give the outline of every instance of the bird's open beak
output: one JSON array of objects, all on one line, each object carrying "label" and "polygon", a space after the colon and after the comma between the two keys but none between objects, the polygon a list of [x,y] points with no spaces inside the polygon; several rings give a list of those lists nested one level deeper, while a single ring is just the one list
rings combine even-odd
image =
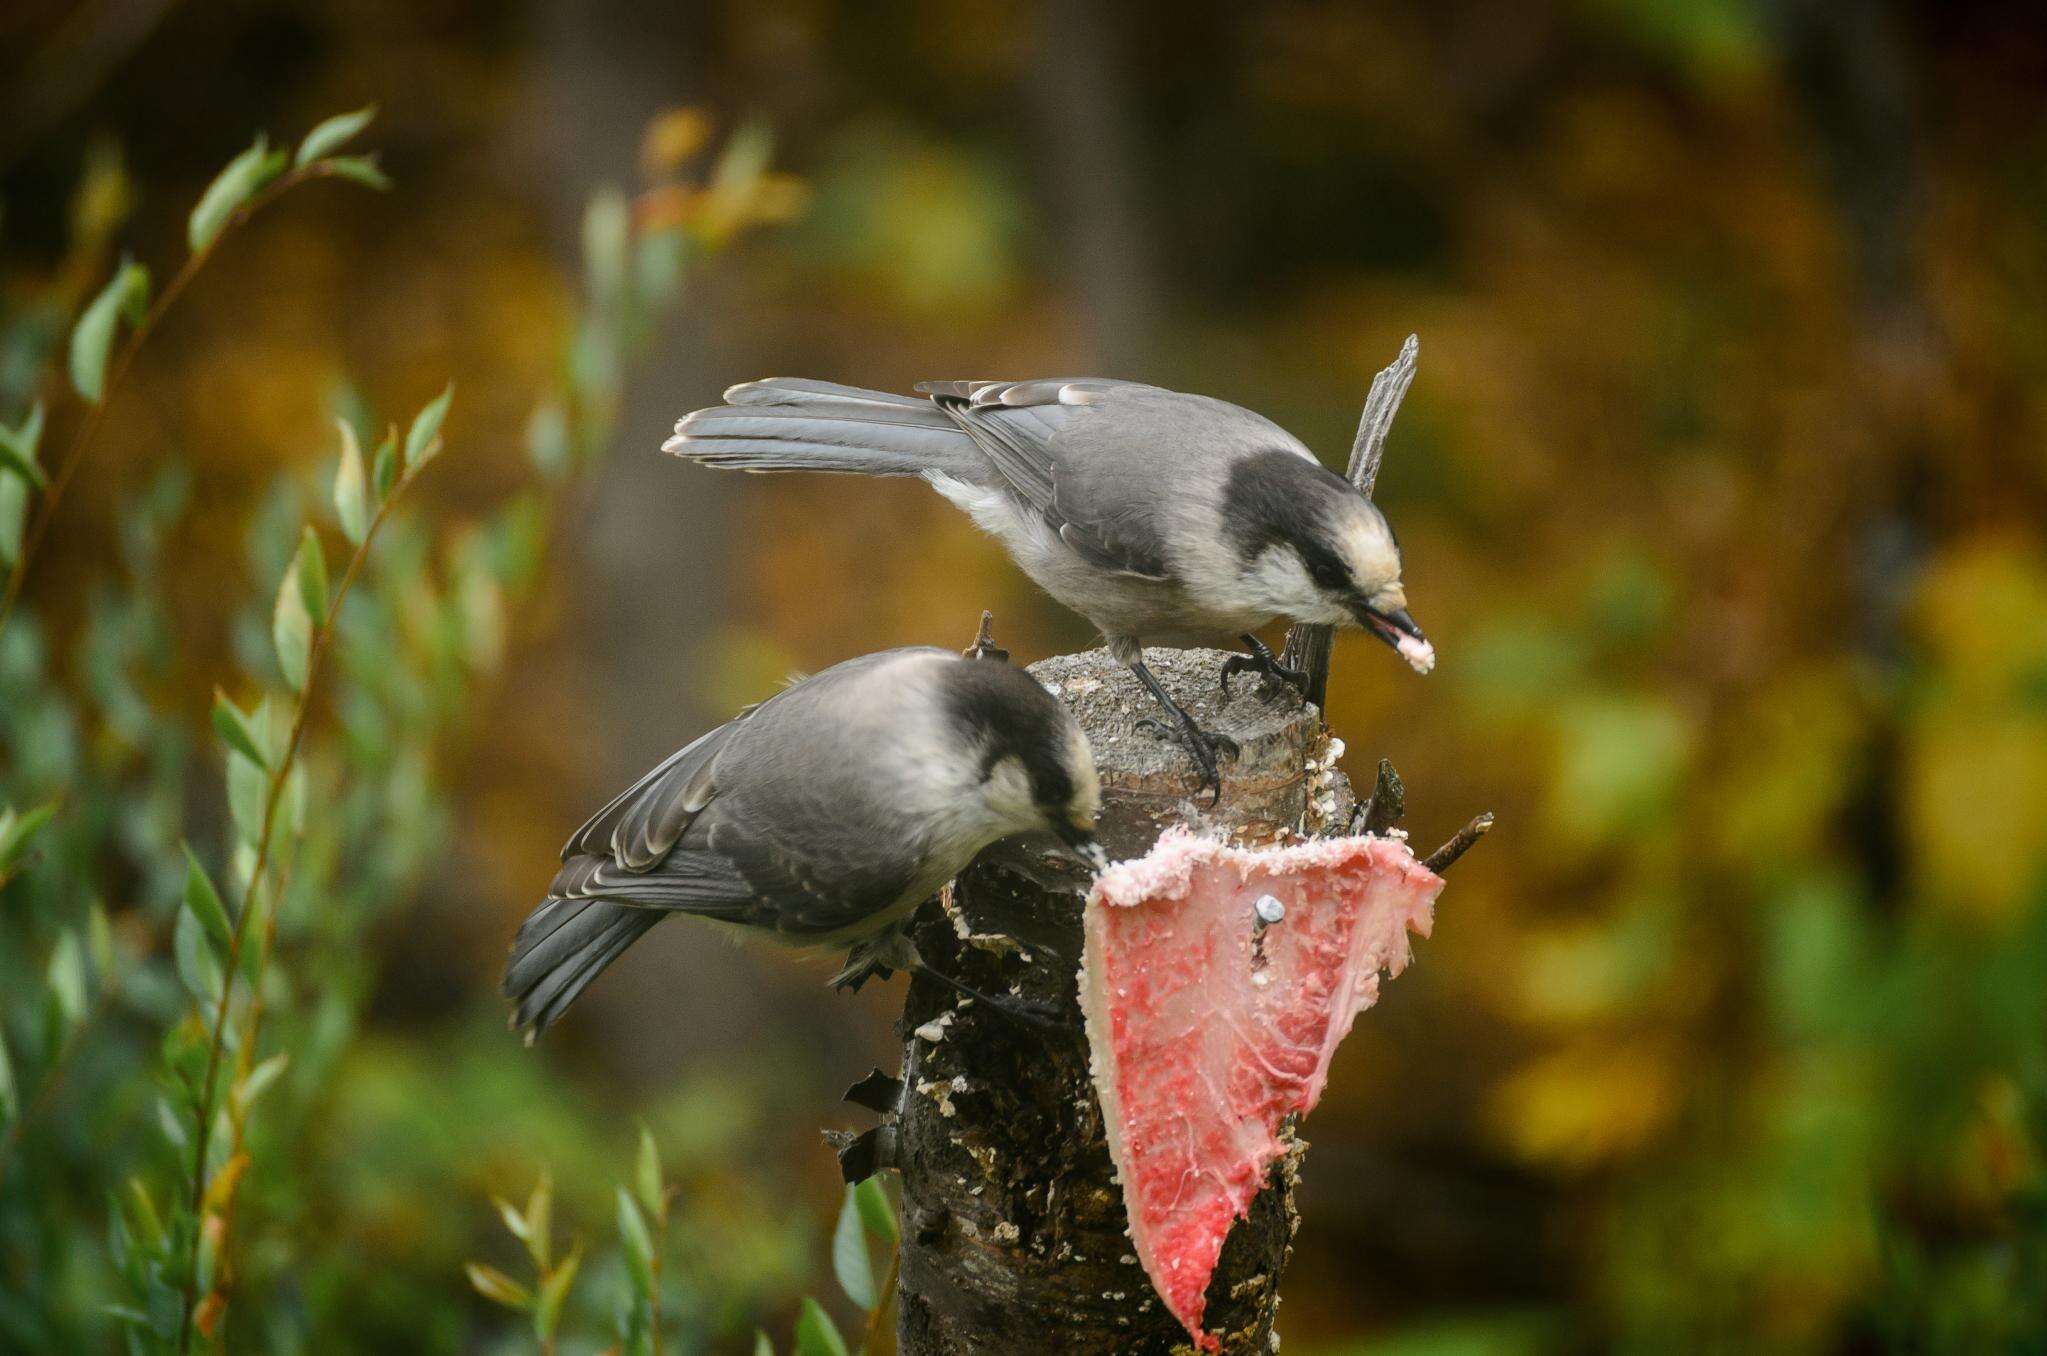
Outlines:
[{"label": "bird's open beak", "polygon": [[1106,869],[1109,864],[1107,855],[1093,833],[1062,821],[1053,823],[1053,832],[1063,846],[1065,854],[1080,864],[1096,872]]},{"label": "bird's open beak", "polygon": [[1360,625],[1393,648],[1417,673],[1428,674],[1436,663],[1434,649],[1405,607],[1382,611],[1367,604],[1358,604],[1353,611]]}]

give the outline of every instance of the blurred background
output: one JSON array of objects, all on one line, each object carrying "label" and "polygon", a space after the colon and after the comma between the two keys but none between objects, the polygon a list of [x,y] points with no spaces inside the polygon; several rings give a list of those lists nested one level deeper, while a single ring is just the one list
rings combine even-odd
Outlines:
[{"label": "blurred background", "polygon": [[[330,112],[373,102],[389,194],[309,186],[234,236],[138,360],[54,526],[0,658],[61,704],[0,715],[0,784],[18,807],[65,790],[77,768],[142,766],[96,639],[110,579],[148,586],[137,690],[176,724],[148,781],[209,849],[221,839],[207,694],[253,665],[299,500],[333,462],[333,412],[357,389],[408,412],[455,379],[446,447],[415,504],[459,534],[526,484],[530,413],[557,377],[587,286],[594,195],[613,185],[658,214],[661,176],[732,135],[772,135],[772,201],[703,250],[619,377],[605,453],[563,491],[548,552],[404,807],[410,865],[345,934],[279,954],[302,980],[345,965],[346,1016],[248,1176],[236,1310],[249,1349],[470,1352],[530,1348],[515,1318],[469,1291],[462,1263],[518,1257],[492,1206],[552,1167],[563,1234],[603,1234],[642,1119],[662,1146],[688,1236],[664,1272],[682,1350],[742,1350],[828,1286],[837,1169],[817,1130],[858,1122],[838,1091],[893,1052],[894,993],[828,994],[823,970],[675,925],[649,935],[532,1051],[507,1034],[495,986],[508,943],[574,825],[639,771],[792,673],[890,644],[966,644],[981,607],[1025,660],[1092,643],[951,508],[912,483],[716,476],[657,454],[670,423],[735,381],[786,373],[901,390],[924,378],[1103,373],[1216,395],[1270,414],[1340,469],[1370,377],[1414,331],[1422,357],[1378,486],[1405,549],[1411,604],[1443,656],[1424,682],[1356,634],[1338,642],[1329,712],[1355,778],[1390,756],[1408,782],[1411,831],[1432,844],[1484,807],[1500,826],[1458,869],[1418,963],[1356,1027],[1315,1115],[1281,1329],[1303,1353],[2042,1350],[2047,1330],[2047,25],[2028,3],[1629,0],[1160,3],[776,0],[740,4],[16,1],[0,22],[0,422],[20,420],[77,313],[124,250],[170,276],[193,199],[259,128],[288,140]],[[167,1162],[147,1096],[157,1011],[138,998],[89,1030],[0,1189],[0,1348],[108,1348],[106,1194]],[[178,892],[175,834],[114,818],[77,853],[120,938]],[[8,1001],[18,1083],[34,1085],[42,960],[80,891],[23,876]]]}]

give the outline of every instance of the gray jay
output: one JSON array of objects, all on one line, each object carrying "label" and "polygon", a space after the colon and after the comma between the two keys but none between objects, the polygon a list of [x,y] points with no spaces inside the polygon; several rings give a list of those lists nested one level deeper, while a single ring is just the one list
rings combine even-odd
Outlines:
[{"label": "gray jay", "polygon": [[851,949],[836,983],[850,986],[893,967],[917,970],[965,988],[924,966],[901,929],[915,909],[993,842],[1016,835],[1046,833],[1096,867],[1105,864],[1092,836],[1101,796],[1089,745],[1071,714],[1020,667],[932,648],[904,648],[858,657],[797,682],[675,753],[592,817],[570,839],[547,897],[521,925],[504,978],[516,1028],[533,1035],[548,1026],[619,953],[670,913],[692,914],[797,945]]},{"label": "gray jay", "polygon": [[804,379],[768,379],[732,387],[723,405],[682,418],[663,450],[707,464],[759,472],[803,470],[920,477],[973,517],[1044,590],[1100,627],[1113,654],[1132,669],[1178,726],[1148,725],[1182,739],[1210,787],[1218,785],[1216,753],[1233,748],[1226,738],[1200,730],[1142,663],[1144,644],[1204,645],[1238,635],[1253,653],[1230,659],[1222,678],[1249,667],[1300,682],[1253,633],[1273,620],[1366,628],[1425,674],[1435,654],[1407,609],[1398,544],[1378,508],[1344,478],[1324,468],[1302,443],[1259,414],[1219,400],[1126,381],[1086,379],[920,383],[923,399]]}]

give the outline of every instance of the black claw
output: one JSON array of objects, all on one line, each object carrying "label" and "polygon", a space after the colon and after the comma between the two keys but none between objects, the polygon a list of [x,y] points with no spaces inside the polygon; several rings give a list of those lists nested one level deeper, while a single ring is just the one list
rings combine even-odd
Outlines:
[{"label": "black claw", "polygon": [[1211,807],[1219,801],[1220,785],[1218,753],[1226,754],[1233,759],[1240,755],[1240,747],[1234,739],[1219,732],[1203,731],[1189,719],[1182,725],[1173,725],[1155,717],[1145,717],[1135,723],[1135,727],[1180,744],[1188,753],[1202,775],[1196,790],[1197,798],[1204,790],[1209,793]]},{"label": "black claw", "polygon": [[1220,799],[1220,780],[1217,755],[1220,750],[1234,759],[1240,752],[1238,744],[1226,735],[1202,730],[1185,710],[1175,702],[1141,660],[1129,667],[1176,723],[1176,728],[1150,716],[1136,722],[1136,727],[1177,741],[1186,749],[1202,775],[1196,790],[1197,798],[1204,789],[1210,793],[1209,805],[1214,806]]},{"label": "black claw", "polygon": [[1250,650],[1249,654],[1232,654],[1226,659],[1221,671],[1220,682],[1224,697],[1228,696],[1230,680],[1235,674],[1249,670],[1285,683],[1292,687],[1305,698],[1308,686],[1308,676],[1305,671],[1287,666],[1257,637],[1247,634],[1241,637]]},{"label": "black claw", "polygon": [[917,968],[919,973],[933,979],[1018,1024],[1040,1030],[1053,1031],[1066,1029],[1066,1023],[1060,1020],[1062,1010],[1057,1004],[1018,996],[999,996],[988,993],[921,962]]},{"label": "black claw", "polygon": [[1059,1005],[1049,1001],[1014,996],[987,1000],[995,1011],[1024,1026],[1040,1030],[1053,1031],[1065,1029],[1065,1024],[1061,1019],[1062,1011]]}]

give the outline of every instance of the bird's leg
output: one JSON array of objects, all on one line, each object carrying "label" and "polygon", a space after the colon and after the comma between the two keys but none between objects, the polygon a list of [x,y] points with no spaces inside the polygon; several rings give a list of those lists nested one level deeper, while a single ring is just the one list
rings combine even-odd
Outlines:
[{"label": "bird's leg", "polygon": [[1063,1024],[1058,1020],[1061,1011],[1056,1004],[1017,996],[997,996],[986,993],[931,966],[919,957],[910,968],[914,973],[928,977],[979,1003],[1021,1025],[1040,1030],[1060,1030]]},{"label": "bird's leg", "polygon": [[1220,782],[1217,757],[1219,751],[1234,757],[1240,752],[1235,741],[1219,732],[1204,732],[1183,708],[1176,703],[1142,661],[1138,660],[1128,666],[1177,724],[1177,729],[1152,716],[1136,721],[1137,727],[1182,742],[1203,776],[1197,791],[1208,789],[1211,793],[1211,806],[1220,798]]},{"label": "bird's leg", "polygon": [[1307,690],[1308,676],[1304,671],[1286,666],[1256,635],[1245,633],[1240,638],[1250,650],[1251,654],[1232,654],[1226,659],[1221,672],[1221,685],[1223,693],[1227,697],[1231,678],[1237,673],[1252,670],[1287,683],[1304,696]]}]

